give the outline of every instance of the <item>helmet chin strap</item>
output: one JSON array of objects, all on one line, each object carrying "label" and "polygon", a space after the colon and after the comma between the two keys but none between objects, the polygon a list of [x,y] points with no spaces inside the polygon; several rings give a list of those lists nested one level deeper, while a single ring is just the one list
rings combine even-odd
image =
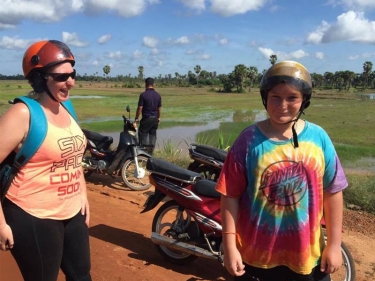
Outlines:
[{"label": "helmet chin strap", "polygon": [[303,102],[302,106],[301,104],[301,108],[299,112],[299,113],[296,118],[292,120],[285,123],[286,124],[293,122],[294,122],[292,126],[293,142],[294,148],[298,148],[299,147],[297,133],[295,129],[295,126],[301,115],[304,114],[305,104],[305,102]]},{"label": "helmet chin strap", "polygon": [[45,82],[43,86],[44,86],[45,93],[46,92],[51,99],[57,102],[58,102],[56,98],[53,96],[46,83]]}]

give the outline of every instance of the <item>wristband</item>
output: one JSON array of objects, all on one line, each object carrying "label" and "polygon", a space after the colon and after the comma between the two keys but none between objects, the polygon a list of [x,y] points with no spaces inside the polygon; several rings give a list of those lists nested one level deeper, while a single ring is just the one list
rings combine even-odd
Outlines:
[{"label": "wristband", "polygon": [[222,234],[232,234],[236,236],[236,239],[239,245],[242,247],[242,241],[239,235],[237,234],[239,233],[231,232],[222,232]]}]

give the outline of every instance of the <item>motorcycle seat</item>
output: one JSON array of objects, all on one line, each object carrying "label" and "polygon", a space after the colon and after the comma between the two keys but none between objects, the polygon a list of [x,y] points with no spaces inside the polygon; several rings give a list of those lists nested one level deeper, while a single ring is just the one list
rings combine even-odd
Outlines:
[{"label": "motorcycle seat", "polygon": [[227,155],[227,151],[221,149],[206,145],[196,145],[195,151],[201,154],[206,155],[212,157],[216,160],[223,162],[225,161]]},{"label": "motorcycle seat", "polygon": [[221,198],[221,194],[215,189],[216,184],[217,183],[211,180],[203,179],[196,182],[193,187],[195,192],[201,195],[210,197],[215,198]]},{"label": "motorcycle seat", "polygon": [[201,179],[201,174],[186,169],[169,162],[163,159],[161,159],[152,157],[147,160],[146,168],[149,172],[161,175],[170,178],[179,180],[183,182],[190,183],[194,182],[199,179]]},{"label": "motorcycle seat", "polygon": [[96,132],[91,131],[84,129],[82,129],[87,139],[92,140],[90,141],[94,142],[97,147],[98,150],[104,150],[108,148],[113,142],[113,138],[109,136],[105,136],[100,134]]}]

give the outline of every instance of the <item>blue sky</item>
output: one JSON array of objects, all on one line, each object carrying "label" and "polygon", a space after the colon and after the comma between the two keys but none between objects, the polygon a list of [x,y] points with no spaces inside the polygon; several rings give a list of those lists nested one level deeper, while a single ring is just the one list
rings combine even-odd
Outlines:
[{"label": "blue sky", "polygon": [[207,71],[227,74],[233,71],[235,65],[256,66],[260,72],[270,66],[269,57],[273,54],[277,54],[278,60],[296,60],[305,65],[310,72],[322,73],[349,70],[360,74],[364,61],[371,61],[375,66],[375,0],[173,0],[0,0],[0,74],[7,75],[22,74],[22,57],[28,46],[37,40],[54,39],[65,42],[75,55],[77,72],[82,75],[97,73],[102,76],[104,65],[111,65],[110,76],[123,75],[138,75],[138,66],[144,66],[144,76],[186,74],[197,65]]}]

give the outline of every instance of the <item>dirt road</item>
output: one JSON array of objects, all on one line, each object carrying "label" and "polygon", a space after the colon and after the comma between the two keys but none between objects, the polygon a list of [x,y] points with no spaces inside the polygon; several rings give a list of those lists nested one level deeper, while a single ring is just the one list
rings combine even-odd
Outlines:
[{"label": "dirt road", "polygon": [[[92,263],[92,276],[94,281],[155,281],[174,280],[179,281],[232,280],[225,270],[218,262],[199,258],[189,266],[178,266],[166,263],[156,250],[150,239],[151,223],[156,210],[141,215],[142,206],[148,195],[152,193],[155,188],[151,187],[147,192],[135,192],[124,189],[117,181],[104,176],[92,175],[88,184],[88,193],[91,209],[90,236]],[[357,281],[368,281],[375,280],[375,217],[355,211],[346,210],[344,217],[344,235],[343,239],[351,251],[356,263]],[[21,276],[13,259],[9,252],[0,252],[0,281],[22,281]],[[59,274],[58,281],[65,280],[63,274]]]}]

